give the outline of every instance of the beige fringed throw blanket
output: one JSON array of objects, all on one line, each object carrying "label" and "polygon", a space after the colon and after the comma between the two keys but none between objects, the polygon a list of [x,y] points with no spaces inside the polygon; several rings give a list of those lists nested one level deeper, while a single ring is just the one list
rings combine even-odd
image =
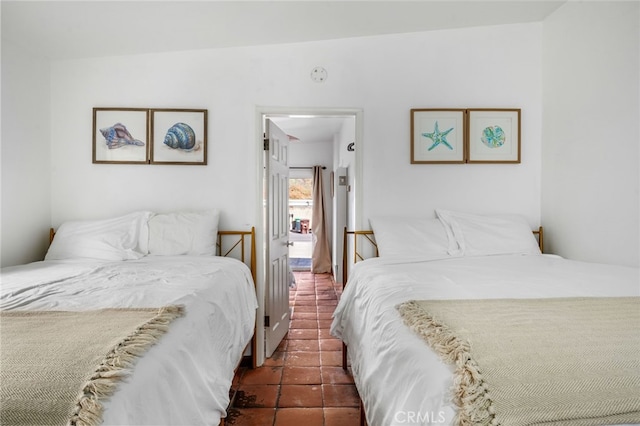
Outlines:
[{"label": "beige fringed throw blanket", "polygon": [[113,393],[118,382],[127,372],[127,368],[163,334],[167,331],[170,322],[183,314],[183,307],[172,306],[158,309],[109,309],[77,312],[59,311],[13,311],[0,313],[0,425],[96,425],[101,423],[102,401]]},{"label": "beige fringed throw blanket", "polygon": [[458,407],[457,425],[594,425],[640,423],[640,297],[623,298],[584,298],[413,301],[397,306],[405,323],[421,336],[448,364],[455,364],[454,401]]}]

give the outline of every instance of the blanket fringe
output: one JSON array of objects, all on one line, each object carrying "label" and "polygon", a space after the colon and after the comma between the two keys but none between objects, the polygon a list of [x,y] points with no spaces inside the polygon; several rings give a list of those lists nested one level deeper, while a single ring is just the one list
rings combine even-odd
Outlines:
[{"label": "blanket fringe", "polygon": [[109,352],[98,366],[93,374],[85,384],[78,397],[75,410],[70,419],[68,424],[72,426],[96,426],[102,423],[103,406],[100,401],[113,394],[119,381],[128,374],[127,368],[131,366],[135,360],[159,339],[168,329],[168,325],[175,319],[184,314],[184,306],[167,306],[159,309],[157,315],[134,331],[131,335],[124,339]]},{"label": "blanket fringe", "polygon": [[430,315],[414,301],[409,301],[396,306],[402,316],[405,324],[422,337],[430,346],[446,363],[455,365],[455,371],[453,389],[453,400],[459,410],[453,423],[460,426],[481,425],[486,426],[490,425],[496,426],[501,424],[496,420],[493,404],[481,372],[476,363],[471,357],[469,342],[460,338],[448,327]]}]

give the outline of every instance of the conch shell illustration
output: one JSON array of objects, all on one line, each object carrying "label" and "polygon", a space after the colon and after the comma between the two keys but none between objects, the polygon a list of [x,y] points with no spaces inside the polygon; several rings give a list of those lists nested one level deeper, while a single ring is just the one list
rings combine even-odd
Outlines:
[{"label": "conch shell illustration", "polygon": [[143,146],[146,144],[139,140],[134,138],[122,123],[117,123],[112,126],[107,128],[99,129],[104,138],[109,149],[115,149],[127,145]]}]

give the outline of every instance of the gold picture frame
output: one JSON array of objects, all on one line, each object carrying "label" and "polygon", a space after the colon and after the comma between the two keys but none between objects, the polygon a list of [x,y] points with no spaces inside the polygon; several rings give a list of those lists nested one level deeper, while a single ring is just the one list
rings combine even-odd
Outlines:
[{"label": "gold picture frame", "polygon": [[465,142],[466,128],[466,109],[438,108],[440,109],[411,109],[411,164],[460,164],[466,162],[466,146]]},{"label": "gold picture frame", "polygon": [[468,109],[467,115],[468,127],[467,143],[468,163],[521,163],[521,109]]},{"label": "gold picture frame", "polygon": [[92,162],[96,164],[149,164],[149,143],[148,139],[149,131],[149,109],[143,108],[95,107],[93,111]]},{"label": "gold picture frame", "polygon": [[207,165],[207,157],[208,111],[204,109],[150,109],[150,116],[150,164]]}]

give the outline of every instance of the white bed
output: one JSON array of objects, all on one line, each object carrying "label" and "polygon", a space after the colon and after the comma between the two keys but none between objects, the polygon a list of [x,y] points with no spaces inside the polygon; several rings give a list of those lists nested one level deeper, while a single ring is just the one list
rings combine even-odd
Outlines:
[{"label": "white bed", "polygon": [[[371,221],[381,256],[365,260],[354,265],[334,316],[331,332],[346,344],[354,377],[369,425],[436,424],[452,424],[457,409],[452,401],[453,367],[444,363],[418,335],[405,325],[396,306],[410,300],[556,298],[563,297],[640,296],[640,276],[637,268],[604,265],[566,260],[554,255],[544,255],[534,248],[535,241],[530,231],[519,232],[529,227],[522,221],[504,235],[524,237],[518,242],[509,241],[504,246],[491,228],[495,225],[504,226],[502,218],[488,225],[481,220],[468,227],[464,227],[464,220],[473,216],[463,216],[463,226],[447,229],[447,223],[437,219],[378,218]],[[466,230],[467,239],[461,244],[455,244],[455,234]],[[474,237],[496,239],[484,246]]]},{"label": "white bed", "polygon": [[[152,308],[173,305],[184,305],[185,315],[173,321],[166,333],[137,360],[127,379],[120,383],[112,396],[104,402],[103,422],[110,425],[139,424],[153,425],[168,424],[217,425],[226,415],[230,388],[234,373],[254,333],[257,302],[251,269],[240,260],[207,254],[189,254],[171,255],[166,253],[162,255],[147,254],[136,259],[112,260],[81,258],[54,259],[3,269],[0,307],[3,311],[28,310],[90,310],[104,308]],[[215,247],[218,219],[215,215],[215,228],[208,231]],[[241,251],[245,246],[243,241],[239,246]]]}]

